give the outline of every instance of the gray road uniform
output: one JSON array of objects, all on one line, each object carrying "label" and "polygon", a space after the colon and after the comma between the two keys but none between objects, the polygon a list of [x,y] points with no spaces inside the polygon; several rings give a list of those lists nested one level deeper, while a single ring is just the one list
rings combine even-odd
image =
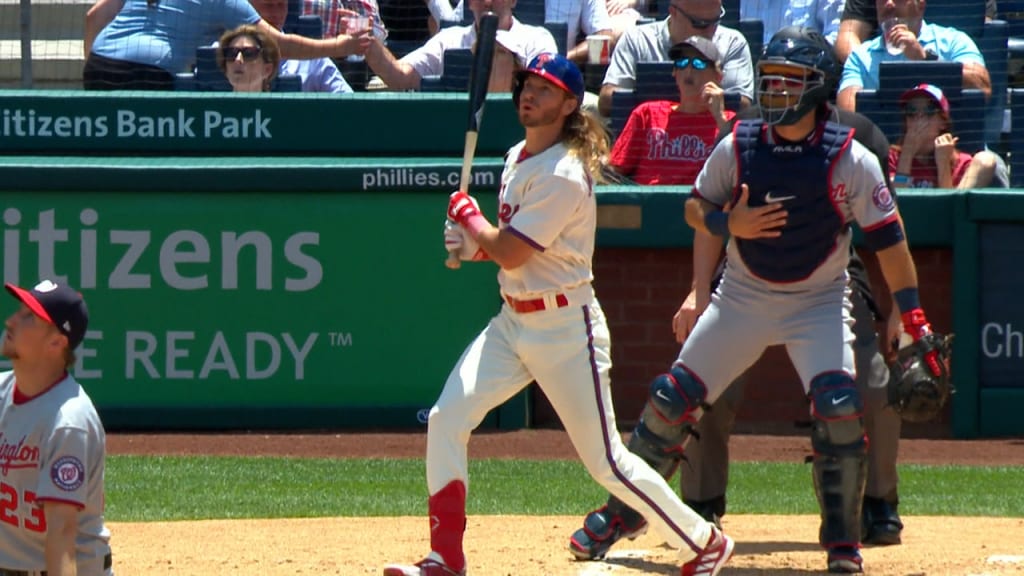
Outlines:
[{"label": "gray road uniform", "polygon": [[14,373],[0,372],[0,512],[0,570],[38,572],[45,569],[44,555],[46,531],[45,517],[39,503],[49,501],[75,505],[79,508],[76,544],[78,576],[112,576],[110,534],[103,521],[104,500],[105,432],[92,402],[77,381],[69,374],[40,395],[25,399],[16,391]]},{"label": "gray road uniform", "polygon": [[812,404],[815,485],[822,511],[821,543],[827,547],[859,543],[860,501],[864,491],[866,441],[864,437],[862,400],[854,383],[853,326],[847,269],[854,221],[865,233],[865,242],[881,249],[903,239],[896,209],[875,155],[851,138],[850,128],[822,121],[809,141],[793,144],[772,141],[772,134],[761,121],[743,121],[715,149],[695,182],[693,195],[723,208],[738,197],[740,184],[748,184],[750,207],[780,202],[789,213],[780,237],[751,240],[731,238],[726,245],[727,262],[721,283],[685,343],[671,372],[676,380],[694,380],[706,390],[706,401],[712,401],[771,345],[784,344]]}]

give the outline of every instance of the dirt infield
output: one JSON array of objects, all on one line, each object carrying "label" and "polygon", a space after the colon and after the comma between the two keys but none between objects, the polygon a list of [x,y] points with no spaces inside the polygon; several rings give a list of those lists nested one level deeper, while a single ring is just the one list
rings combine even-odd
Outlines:
[{"label": "dirt infield", "polygon": [[[117,576],[152,575],[206,576],[230,574],[363,576],[378,573],[385,562],[415,560],[428,549],[427,519],[417,518],[344,518],[146,523],[111,523]],[[470,517],[465,545],[473,576],[581,576],[651,574],[679,574],[674,552],[659,545],[660,541],[653,533],[618,546],[606,562],[573,563],[565,549],[568,535],[579,525],[579,517]],[[907,517],[903,546],[865,549],[864,554],[868,574],[934,574],[967,575],[1024,574],[1024,519]],[[274,455],[298,457],[373,457],[421,458],[425,448],[425,434],[180,435],[109,435],[109,454],[167,454]],[[824,554],[816,544],[818,519],[810,516],[758,516],[728,515],[724,527],[738,542],[736,556],[722,574],[793,574],[824,571]],[[900,459],[902,463],[1024,465],[1024,439],[983,441],[903,440]],[[564,432],[532,429],[518,432],[474,434],[469,452],[472,458],[575,458]],[[735,436],[729,448],[736,461],[768,460],[800,461],[809,450],[806,436]]]}]

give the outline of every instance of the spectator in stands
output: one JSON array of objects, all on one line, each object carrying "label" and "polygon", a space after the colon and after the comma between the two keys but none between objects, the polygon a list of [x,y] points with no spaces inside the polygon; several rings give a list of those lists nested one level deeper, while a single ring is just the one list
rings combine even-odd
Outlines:
[{"label": "spectator in stands", "polygon": [[269,92],[272,80],[276,75],[281,61],[279,49],[274,39],[261,29],[252,25],[244,25],[224,33],[218,41],[217,63],[219,68],[228,80],[235,92]]},{"label": "spectator in stands", "polygon": [[[839,107],[855,111],[856,93],[863,89],[877,89],[879,85],[879,63],[883,61],[916,61],[939,60],[963,63],[963,87],[981,89],[987,95],[991,95],[991,82],[982,56],[976,45],[968,35],[957,29],[927,23],[924,19],[926,0],[877,0],[877,22],[885,22],[889,19],[898,18],[898,22],[891,27],[886,38],[881,35],[864,43],[851,53],[845,63],[837,100]],[[890,53],[886,46],[897,47],[901,52],[895,55]]]},{"label": "spectator in stands", "polygon": [[727,130],[734,113],[724,109],[724,93],[720,85],[722,78],[720,54],[712,41],[700,36],[693,36],[671,48],[668,55],[674,64],[672,73],[679,91],[679,101],[658,100],[643,103],[633,110],[611,153],[609,164],[614,171],[644,185],[691,185],[714,147],[719,132]]},{"label": "spectator in stands", "polygon": [[940,88],[929,84],[921,84],[903,93],[900,99],[900,104],[903,114],[903,131],[897,142],[891,146],[889,156],[889,170],[895,187],[972,189],[991,186],[998,162],[994,153],[984,150],[973,155],[956,149],[957,138],[951,128],[949,103]]},{"label": "spectator in stands", "polygon": [[506,31],[513,37],[524,61],[528,62],[541,52],[557,53],[557,48],[554,39],[545,28],[523,24],[513,17],[512,10],[516,0],[469,0],[476,21],[471,25],[445,28],[428,40],[426,44],[398,60],[379,39],[373,38],[366,53],[366,61],[373,72],[379,76],[390,89],[403,91],[419,88],[421,79],[425,76],[440,75],[443,69],[443,55],[445,50],[471,48],[476,40],[477,23],[487,10],[494,12],[499,18],[498,31]]},{"label": "spectator in stands", "polygon": [[499,30],[496,36],[495,52],[492,64],[488,93],[507,93],[512,91],[516,72],[525,69],[528,63],[525,56],[523,47],[518,41],[518,37],[509,31]]},{"label": "spectator in stands", "polygon": [[87,58],[83,73],[85,89],[104,90],[139,89],[144,90],[171,90],[174,86],[174,74],[192,71],[197,47],[211,45],[224,30],[247,24],[258,26],[279,45],[283,57],[303,59],[337,56],[342,57],[365,52],[371,42],[367,35],[344,35],[322,40],[318,40],[281,32],[262,19],[247,0],[226,0],[215,2],[196,0],[97,0],[87,13],[84,51]]},{"label": "spectator in stands", "polygon": [[[849,55],[864,42],[876,34],[878,27],[877,10],[874,0],[845,0],[839,31],[835,43],[836,52],[841,61],[845,62]],[[985,21],[991,21],[997,18],[997,7],[996,0],[986,0]]]},{"label": "spectator in stands", "polygon": [[[568,58],[579,63],[587,62],[588,48],[585,39],[585,35],[607,35],[612,37],[612,48],[617,38],[613,30],[612,22],[604,0],[545,0],[545,22],[565,22],[568,26],[566,45]],[[435,21],[463,21],[464,1],[460,0],[456,6],[452,7],[448,0],[425,0],[432,17]]]},{"label": "spectator in stands", "polygon": [[345,25],[346,19],[355,16],[367,18],[374,36],[383,42],[388,36],[388,31],[381,17],[380,9],[376,0],[303,0],[302,15],[319,15],[323,23],[325,37],[333,37],[343,33],[349,33]]},{"label": "spectator in stands", "polygon": [[626,31],[622,36],[612,54],[599,97],[599,113],[606,118],[610,116],[612,94],[616,88],[633,90],[636,80],[637,61],[669,61],[669,49],[674,45],[694,35],[702,36],[713,41],[722,57],[723,80],[721,84],[726,93],[738,93],[741,97],[741,107],[749,105],[753,94],[754,77],[750,51],[747,41],[739,31],[718,25],[725,12],[721,0],[671,0],[668,18],[657,22],[640,25]]},{"label": "spectator in stands", "polygon": [[[295,75],[301,78],[303,92],[346,93],[354,92],[351,87],[341,74],[336,64],[329,58],[317,58],[308,60],[288,59],[281,60],[277,75]],[[284,28],[288,14],[288,0],[249,0],[251,5],[255,8],[261,17],[272,26],[280,30]]]},{"label": "spectator in stands", "polygon": [[874,0],[845,0],[839,30],[835,42],[836,53],[841,62],[845,62],[853,51],[859,48],[861,44],[875,35],[878,27],[877,10]]},{"label": "spectator in stands", "polygon": [[809,27],[821,33],[830,43],[835,44],[840,26],[840,17],[844,9],[844,0],[805,0],[798,2],[787,0],[743,0],[740,4],[740,19],[760,19],[764,24],[763,41],[766,45],[777,31],[787,26]]}]

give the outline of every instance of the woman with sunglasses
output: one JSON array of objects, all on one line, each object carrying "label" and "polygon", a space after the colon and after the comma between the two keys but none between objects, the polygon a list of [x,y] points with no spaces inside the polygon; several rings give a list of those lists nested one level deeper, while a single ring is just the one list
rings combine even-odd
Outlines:
[{"label": "woman with sunglasses", "polygon": [[633,110],[611,153],[609,164],[614,171],[640,184],[651,185],[691,185],[714,147],[719,131],[727,130],[734,113],[724,109],[724,92],[720,85],[722,78],[720,54],[712,41],[700,36],[693,36],[671,47],[669,55],[674,64],[673,73],[679,93],[679,100],[675,102],[664,100],[645,102]]},{"label": "woman with sunglasses", "polygon": [[997,163],[994,153],[984,150],[972,155],[955,148],[958,140],[951,130],[949,103],[939,87],[929,84],[921,84],[903,93],[900,100],[903,116],[903,132],[897,142],[890,147],[889,169],[894,187],[939,188],[959,188],[964,189],[988,187],[992,182]]},{"label": "woman with sunglasses", "polygon": [[364,54],[371,40],[366,31],[355,32],[321,40],[283,33],[264,20],[247,0],[97,0],[86,15],[84,50],[86,61],[83,71],[83,87],[88,90],[174,90],[174,74],[191,71],[195,63],[197,47],[210,45],[224,31],[246,24],[256,26],[277,42],[283,57],[291,59],[308,59],[324,57],[344,57],[354,54]]},{"label": "woman with sunglasses", "polygon": [[246,25],[227,32],[220,37],[217,55],[218,67],[229,81],[235,92],[269,92],[271,82],[276,75],[281,60],[279,48],[273,38],[257,27]]}]

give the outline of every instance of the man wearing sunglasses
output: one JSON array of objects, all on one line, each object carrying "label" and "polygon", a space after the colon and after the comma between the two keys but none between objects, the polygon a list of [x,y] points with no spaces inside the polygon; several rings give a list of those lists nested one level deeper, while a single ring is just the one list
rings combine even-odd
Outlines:
[{"label": "man wearing sunglasses", "polygon": [[609,163],[613,170],[639,184],[650,185],[688,185],[692,183],[713,148],[719,133],[729,128],[729,120],[736,114],[724,109],[724,93],[720,86],[721,79],[720,56],[713,42],[701,36],[694,36],[672,47],[669,54],[674,64],[672,73],[679,91],[678,101],[658,100],[645,102],[633,110],[611,153]]},{"label": "man wearing sunglasses", "polygon": [[723,79],[720,84],[726,93],[739,93],[742,107],[750,104],[753,95],[754,77],[749,45],[743,35],[739,31],[719,25],[725,13],[721,0],[671,0],[668,18],[663,20],[634,27],[622,35],[613,52],[599,96],[599,111],[602,116],[610,117],[612,94],[617,89],[633,90],[636,84],[637,63],[648,61],[668,61],[670,48],[692,36],[701,36],[712,41],[721,55]]}]

